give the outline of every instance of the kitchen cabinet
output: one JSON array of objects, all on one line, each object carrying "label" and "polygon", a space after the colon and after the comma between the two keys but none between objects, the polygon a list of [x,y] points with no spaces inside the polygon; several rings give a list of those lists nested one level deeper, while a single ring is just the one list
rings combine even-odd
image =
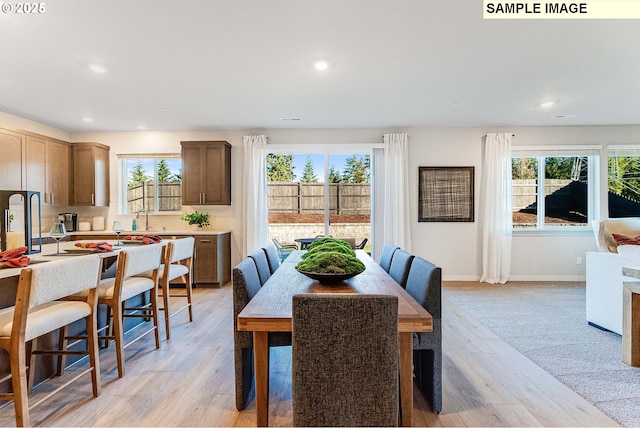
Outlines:
[{"label": "kitchen cabinet", "polygon": [[193,274],[193,282],[196,284],[217,284],[221,286],[229,282],[231,278],[230,232],[223,232],[215,235],[196,235],[195,240]]},{"label": "kitchen cabinet", "polygon": [[26,162],[26,186],[25,190],[36,191],[40,192],[42,198],[46,203],[46,195],[43,199],[42,197],[45,193],[45,174],[46,152],[46,141],[42,138],[26,135],[26,142],[25,156]]},{"label": "kitchen cabinet", "polygon": [[231,205],[231,145],[225,141],[181,141],[182,167],[182,205]]},{"label": "kitchen cabinet", "polygon": [[23,174],[23,169],[24,153],[26,136],[22,134],[13,131],[0,128],[0,146],[2,149],[2,156],[0,156],[0,189],[9,190],[24,190],[24,186],[25,182]]},{"label": "kitchen cabinet", "polygon": [[70,205],[70,183],[71,149],[69,144],[51,140],[47,140],[46,149],[45,182],[45,191],[44,202],[53,205],[59,205],[66,206]]},{"label": "kitchen cabinet", "polygon": [[97,143],[72,143],[72,159],[73,175],[72,184],[73,192],[72,205],[89,206],[109,206],[109,146],[104,145]]}]

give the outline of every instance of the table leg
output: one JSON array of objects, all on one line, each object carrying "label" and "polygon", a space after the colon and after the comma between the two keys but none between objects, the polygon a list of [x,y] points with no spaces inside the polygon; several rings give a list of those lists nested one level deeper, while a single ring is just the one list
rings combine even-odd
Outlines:
[{"label": "table leg", "polygon": [[400,365],[399,369],[400,373],[400,394],[401,408],[402,426],[413,426],[413,353],[412,332],[399,332]]},{"label": "table leg", "polygon": [[255,379],[256,412],[257,422],[257,426],[268,426],[268,414],[269,382],[269,359],[268,336],[268,332],[264,331],[254,331],[253,335],[254,339],[254,357]]},{"label": "table leg", "polygon": [[624,363],[636,367],[640,367],[640,296],[637,283],[629,283],[625,282],[623,285],[623,323],[622,346],[622,359]]}]

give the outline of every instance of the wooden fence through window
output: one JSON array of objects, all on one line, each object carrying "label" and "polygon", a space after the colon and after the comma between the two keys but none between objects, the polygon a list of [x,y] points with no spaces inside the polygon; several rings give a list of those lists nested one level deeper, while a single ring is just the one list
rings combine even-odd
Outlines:
[{"label": "wooden fence through window", "polygon": [[[156,187],[154,182],[146,182],[129,185],[127,191],[128,213],[136,213],[144,208],[149,211],[155,211],[155,205]],[[158,211],[181,211],[181,182],[173,183],[158,183]]]},{"label": "wooden fence through window", "polygon": [[[275,182],[269,182],[267,187],[269,212],[274,213],[319,214],[324,214],[324,183]],[[370,215],[371,199],[370,191],[371,187],[369,183],[329,183],[329,206],[330,214],[339,215]]]}]

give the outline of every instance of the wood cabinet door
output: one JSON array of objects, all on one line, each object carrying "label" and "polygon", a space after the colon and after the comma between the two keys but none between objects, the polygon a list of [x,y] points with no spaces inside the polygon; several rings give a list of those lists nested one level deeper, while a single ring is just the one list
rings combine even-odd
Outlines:
[{"label": "wood cabinet door", "polygon": [[73,205],[81,205],[90,206],[95,204],[95,177],[94,150],[93,146],[75,145],[74,143],[73,148]]},{"label": "wood cabinet door", "polygon": [[217,144],[206,145],[205,150],[206,167],[203,174],[204,184],[204,190],[203,201],[205,205],[227,205],[231,203],[230,182],[230,148],[225,144]]},{"label": "wood cabinet door", "polygon": [[26,158],[26,190],[41,192],[41,200],[45,203],[51,203],[45,192],[46,186],[45,172],[46,154],[46,142],[44,139],[31,136],[26,136],[26,148],[25,152]]},{"label": "wood cabinet door", "polygon": [[26,137],[22,134],[2,129],[0,129],[0,147],[2,147],[2,156],[0,156],[0,189],[13,190],[24,190],[23,169],[24,146]]},{"label": "wood cabinet door", "polygon": [[69,206],[70,186],[70,147],[65,144],[52,141],[47,141],[46,152],[46,191],[48,194],[48,204]]},{"label": "wood cabinet door", "polygon": [[218,272],[217,241],[216,236],[203,235],[195,237],[194,278],[194,283],[218,283]]},{"label": "wood cabinet door", "polygon": [[202,178],[203,174],[202,167],[204,163],[203,156],[203,145],[183,145],[181,150],[182,164],[182,205],[202,205],[202,195],[203,191]]},{"label": "wood cabinet door", "polygon": [[94,147],[94,163],[95,191],[94,206],[108,206],[110,201],[109,169],[109,150],[101,147]]}]

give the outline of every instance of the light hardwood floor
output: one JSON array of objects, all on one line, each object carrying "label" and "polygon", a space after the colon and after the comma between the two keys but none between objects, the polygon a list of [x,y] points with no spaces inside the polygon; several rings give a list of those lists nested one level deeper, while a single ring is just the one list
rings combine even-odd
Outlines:
[{"label": "light hardwood floor", "polygon": [[[54,426],[255,426],[255,403],[253,399],[244,411],[235,410],[231,284],[221,288],[198,288],[194,290],[194,323],[187,323],[187,313],[181,313],[172,319],[172,340],[164,341],[160,350],[154,350],[151,336],[136,343],[126,350],[126,376],[118,380],[113,348],[101,351],[102,395],[94,400],[91,395],[89,378],[81,380],[31,411],[32,425]],[[421,426],[617,426],[616,423],[450,303],[443,300],[444,391],[443,409],[439,416],[430,412],[419,390],[415,389],[414,416],[415,424]],[[270,380],[270,422],[272,426],[291,426],[291,356],[290,347],[272,349]],[[0,408],[0,426],[14,426],[13,404]],[[32,402],[69,376],[70,372],[61,379],[55,379],[38,387],[32,395]]]}]

